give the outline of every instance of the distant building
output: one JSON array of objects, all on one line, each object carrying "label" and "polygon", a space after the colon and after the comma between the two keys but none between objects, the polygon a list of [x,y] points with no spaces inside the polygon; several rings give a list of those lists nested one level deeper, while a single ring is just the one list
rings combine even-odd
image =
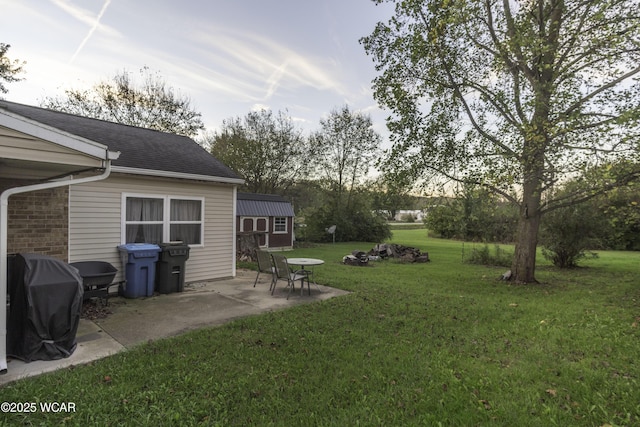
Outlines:
[{"label": "distant building", "polygon": [[406,219],[409,215],[413,217],[416,221],[422,221],[425,215],[423,211],[421,210],[398,210],[400,211],[396,211],[396,216],[395,214],[394,220],[398,221],[402,221]]}]

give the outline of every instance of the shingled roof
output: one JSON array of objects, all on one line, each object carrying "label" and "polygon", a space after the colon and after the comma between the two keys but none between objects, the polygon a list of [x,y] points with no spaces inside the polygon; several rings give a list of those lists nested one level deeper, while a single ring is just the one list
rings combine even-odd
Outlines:
[{"label": "shingled roof", "polygon": [[129,168],[135,170],[159,171],[193,176],[214,177],[241,182],[241,178],[232,170],[214,157],[190,138],[168,133],[79,116],[42,108],[0,100],[0,108],[9,112],[77,136],[105,145],[112,151],[120,151],[119,159],[111,161],[114,168]]}]

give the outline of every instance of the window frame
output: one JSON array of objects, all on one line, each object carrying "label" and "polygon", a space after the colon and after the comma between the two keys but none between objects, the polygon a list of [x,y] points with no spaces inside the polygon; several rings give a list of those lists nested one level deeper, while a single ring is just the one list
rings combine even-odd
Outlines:
[{"label": "window frame", "polygon": [[[278,217],[273,217],[273,227],[272,225],[273,234],[287,234],[288,232],[288,217],[284,216],[276,216]],[[284,230],[277,230],[277,225],[278,225],[275,221],[279,219],[283,219],[284,221]]]},{"label": "window frame", "polygon": [[[205,223],[205,197],[154,194],[144,193],[122,193],[121,208],[121,243],[126,244],[126,229],[127,225],[144,223],[153,224],[162,224],[162,243],[170,243],[171,224],[200,224],[200,243],[194,244],[189,244],[190,247],[205,247],[204,233]],[[163,201],[163,208],[162,221],[145,222],[135,221],[127,221],[127,198],[136,198],[157,199]],[[178,221],[170,219],[171,213],[171,200],[187,200],[200,202],[200,221]]]}]

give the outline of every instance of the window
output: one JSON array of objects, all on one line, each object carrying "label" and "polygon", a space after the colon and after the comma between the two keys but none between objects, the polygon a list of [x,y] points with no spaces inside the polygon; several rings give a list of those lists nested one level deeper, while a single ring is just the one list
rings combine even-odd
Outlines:
[{"label": "window", "polygon": [[160,197],[124,194],[123,199],[124,213],[123,236],[124,243],[159,243],[173,241],[181,241],[190,245],[203,245],[203,198],[193,198],[189,199],[169,196]]},{"label": "window", "polygon": [[274,233],[287,233],[287,218],[285,217],[274,217],[274,228],[273,226]]},{"label": "window", "polygon": [[170,241],[182,241],[188,244],[201,244],[202,226],[202,202],[198,200],[170,199]]},{"label": "window", "polygon": [[126,236],[125,243],[163,243],[163,199],[136,197],[126,197],[126,222],[125,222]]}]

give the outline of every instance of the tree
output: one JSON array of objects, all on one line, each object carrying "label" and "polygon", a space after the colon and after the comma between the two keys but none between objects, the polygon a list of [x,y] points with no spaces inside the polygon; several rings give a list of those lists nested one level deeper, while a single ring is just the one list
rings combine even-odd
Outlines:
[{"label": "tree", "polygon": [[337,224],[336,239],[345,241],[365,237],[360,226],[369,222],[371,231],[380,228],[380,232],[373,233],[373,237],[386,235],[389,226],[379,224],[384,222],[373,215],[371,203],[363,203],[363,198],[358,195],[358,186],[368,173],[379,150],[382,137],[373,130],[370,116],[357,112],[353,112],[346,106],[332,110],[327,118],[320,120],[320,129],[311,136],[312,144],[320,154],[315,161],[316,173],[327,187],[329,203],[313,215],[317,231]]},{"label": "tree", "polygon": [[10,45],[8,44],[0,43],[0,93],[7,93],[8,89],[4,85],[2,81],[9,83],[23,80],[15,76],[23,71],[24,61],[14,60],[10,60],[6,55]]},{"label": "tree", "polygon": [[244,118],[238,117],[223,121],[222,129],[209,138],[210,151],[213,155],[241,175],[245,180],[245,189],[252,192],[270,194],[287,190],[299,178],[303,177],[312,161],[315,152],[299,129],[295,127],[292,120],[286,113],[281,111],[274,115],[271,110],[261,110],[248,113]]},{"label": "tree", "polygon": [[608,223],[605,229],[607,233],[602,238],[608,248],[620,250],[629,250],[640,251],[640,183],[636,182],[629,186],[617,188],[599,197],[599,213],[606,218]]},{"label": "tree", "polygon": [[388,219],[393,219],[399,210],[405,209],[409,210],[421,208],[418,202],[418,197],[412,195],[413,185],[395,178],[383,175],[370,178],[366,184],[371,194],[372,206],[375,210],[382,212],[383,211],[388,213]]},{"label": "tree", "polygon": [[508,243],[514,240],[517,211],[511,203],[507,202],[500,196],[490,192],[486,188],[469,185],[464,185],[458,192],[455,198],[435,199],[432,203],[424,222],[428,229],[446,238],[456,238],[471,241]]},{"label": "tree", "polygon": [[142,127],[170,133],[192,137],[205,128],[200,115],[192,108],[190,98],[175,93],[158,74],[152,74],[146,66],[139,71],[144,81],[139,85],[132,80],[129,73],[125,71],[116,75],[110,80],[101,81],[88,90],[72,89],[65,90],[65,96],[54,98],[48,97],[41,103],[43,107],[78,115],[134,126]]},{"label": "tree", "polygon": [[314,163],[315,169],[315,176],[323,186],[325,193],[323,198],[324,204],[308,211],[305,218],[308,237],[313,240],[327,240],[333,238],[325,230],[332,225],[336,225],[335,238],[339,241],[381,241],[390,235],[390,229],[383,217],[375,213],[371,201],[370,192],[363,189],[362,184],[369,171],[378,152],[382,137],[373,130],[370,117],[364,114],[352,111],[346,105],[331,111],[327,118],[320,120],[320,129],[312,134],[310,140],[317,153]]},{"label": "tree", "polygon": [[[613,189],[589,201],[586,209],[590,209],[602,219],[596,228],[598,232],[597,236],[605,248],[619,250],[640,250],[640,181],[634,181],[628,185]],[[576,179],[577,183],[583,185],[584,182],[590,182],[596,179],[608,179],[612,175],[626,174],[626,170],[639,167],[625,162],[618,162],[613,164],[608,164],[590,171],[584,176]],[[570,185],[576,185],[570,181]]]},{"label": "tree", "polygon": [[[610,180],[596,180],[587,188],[557,197],[550,194],[555,186],[587,168],[622,157],[637,157],[640,107],[640,20],[638,0],[417,0],[396,3],[395,16],[386,23],[378,23],[373,34],[360,40],[381,74],[374,81],[375,98],[393,113],[388,122],[393,144],[385,163],[387,169],[396,169],[417,179],[424,171],[432,170],[458,181],[481,184],[519,205],[519,217],[512,276],[515,281],[524,283],[535,282],[535,260],[541,216],[546,212],[579,203],[637,178],[640,172],[636,169]],[[388,0],[373,0],[380,4]]]},{"label": "tree", "polygon": [[372,122],[370,116],[356,112],[352,112],[346,105],[338,109],[332,110],[328,117],[320,120],[320,130],[312,134],[312,143],[322,155],[318,157],[317,162],[318,173],[322,178],[326,179],[338,194],[340,199],[345,190],[350,194],[369,171],[374,160],[377,156],[381,142],[381,137],[372,127]]},{"label": "tree", "polygon": [[[327,202],[319,207],[309,211],[305,218],[307,228],[305,232],[308,239],[315,241],[331,242],[334,236],[328,233],[327,229],[332,225],[336,225],[335,234],[336,241],[381,242],[391,237],[390,227],[383,216],[375,212],[372,206],[368,191],[363,191],[360,187],[352,191],[349,205],[340,205],[337,199],[339,193],[332,191],[327,191],[325,197]],[[335,209],[338,205],[340,210]]]},{"label": "tree", "polygon": [[[541,228],[542,254],[560,268],[574,268],[580,259],[586,257],[589,250],[598,249],[639,250],[640,211],[637,206],[640,201],[640,182],[636,181],[625,186],[616,188],[583,203],[551,211],[543,217]],[[612,175],[624,174],[626,170],[637,166],[623,161],[588,170],[583,174],[565,183],[557,191],[561,193],[575,193],[576,187],[589,185],[595,180],[607,179]]]}]

